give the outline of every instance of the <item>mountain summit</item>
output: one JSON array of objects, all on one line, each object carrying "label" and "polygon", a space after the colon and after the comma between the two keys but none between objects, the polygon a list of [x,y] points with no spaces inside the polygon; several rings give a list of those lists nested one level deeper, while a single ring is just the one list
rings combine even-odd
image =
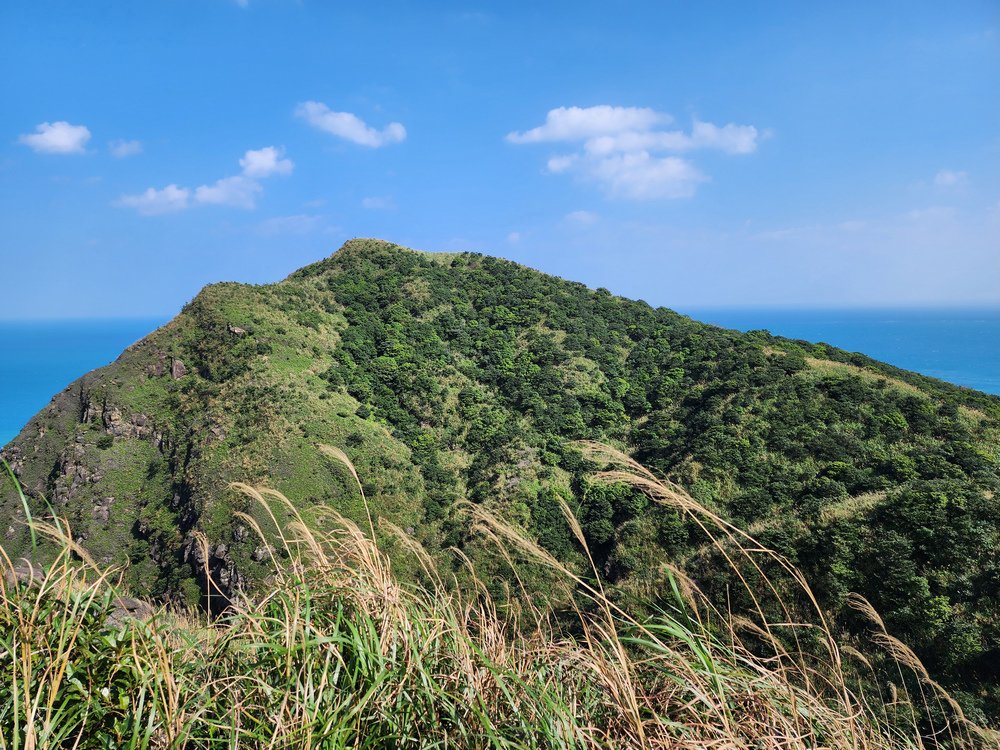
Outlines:
[{"label": "mountain summit", "polygon": [[[356,465],[374,514],[433,550],[470,544],[455,510],[463,499],[484,506],[524,528],[555,557],[575,565],[581,553],[559,509],[562,499],[575,511],[603,575],[612,584],[642,583],[652,592],[666,565],[686,565],[690,574],[711,589],[713,571],[695,530],[678,514],[629,489],[593,485],[576,440],[598,440],[623,447],[638,461],[685,487],[698,501],[754,534],[801,565],[828,606],[837,609],[848,591],[861,591],[882,612],[891,631],[908,642],[967,705],[996,715],[1000,645],[1000,514],[994,494],[1000,489],[1000,399],[910,373],[831,346],[711,327],[675,313],[479,254],[424,254],[378,240],[352,240],[332,256],[271,285],[217,284],[206,288],[172,321],[125,351],[113,364],[85,375],[55,397],[2,452],[29,495],[32,514],[65,516],[82,545],[99,563],[124,565],[133,591],[174,601],[199,602],[207,587],[226,595],[267,575],[269,550],[236,514],[252,512],[244,495],[228,488],[233,481],[274,486],[306,511],[324,506],[360,522],[366,514],[352,478],[318,446],[340,446]],[[10,483],[0,493],[0,543],[11,558],[31,554],[22,503]]]}]

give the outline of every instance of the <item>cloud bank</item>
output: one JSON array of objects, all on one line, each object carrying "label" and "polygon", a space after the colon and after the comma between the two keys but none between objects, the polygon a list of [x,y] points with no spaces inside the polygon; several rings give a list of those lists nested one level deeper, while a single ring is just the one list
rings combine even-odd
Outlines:
[{"label": "cloud bank", "polygon": [[366,124],[363,120],[352,113],[334,111],[321,102],[309,101],[298,104],[295,110],[295,116],[303,120],[316,129],[363,146],[375,148],[404,141],[406,137],[406,131],[402,123],[392,122],[380,131]]},{"label": "cloud bank", "polygon": [[754,126],[731,124],[721,126],[695,119],[689,132],[664,128],[674,120],[670,115],[646,108],[600,105],[591,107],[561,107],[548,111],[544,124],[523,132],[511,132],[505,137],[508,142],[519,145],[545,143],[572,144],[576,150],[551,156],[546,163],[549,173],[572,173],[600,185],[610,196],[635,200],[680,198],[693,195],[698,185],[708,179],[689,158],[676,155],[700,150],[713,150],[732,155],[750,154],[757,150],[760,133]]}]

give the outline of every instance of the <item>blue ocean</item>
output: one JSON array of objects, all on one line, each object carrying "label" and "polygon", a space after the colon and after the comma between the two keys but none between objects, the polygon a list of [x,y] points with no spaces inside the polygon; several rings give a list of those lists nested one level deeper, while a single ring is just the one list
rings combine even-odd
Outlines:
[{"label": "blue ocean", "polygon": [[167,321],[158,319],[45,321],[41,322],[20,322],[0,321],[0,446],[9,442],[32,416],[43,408],[52,397],[84,373],[112,362],[127,347]]},{"label": "blue ocean", "polygon": [[[765,329],[777,335],[827,343],[956,384],[1000,395],[1000,309],[978,310],[778,310],[728,309],[685,309],[680,311],[704,322],[744,331]],[[0,446],[8,442],[52,397],[83,373],[111,362],[128,346],[166,322],[162,318],[88,321],[0,322]]]}]

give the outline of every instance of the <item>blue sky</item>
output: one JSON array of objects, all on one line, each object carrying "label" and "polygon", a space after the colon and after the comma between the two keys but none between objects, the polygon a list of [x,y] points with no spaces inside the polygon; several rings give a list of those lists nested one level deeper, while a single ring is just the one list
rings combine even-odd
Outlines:
[{"label": "blue sky", "polygon": [[0,255],[6,275],[0,319],[170,315],[207,283],[223,280],[268,282],[329,254],[352,236],[375,236],[427,250],[471,250],[501,255],[546,271],[670,307],[1000,305],[1000,8],[997,2],[693,3],[380,3],[206,0],[122,3],[7,0],[0,10]]}]

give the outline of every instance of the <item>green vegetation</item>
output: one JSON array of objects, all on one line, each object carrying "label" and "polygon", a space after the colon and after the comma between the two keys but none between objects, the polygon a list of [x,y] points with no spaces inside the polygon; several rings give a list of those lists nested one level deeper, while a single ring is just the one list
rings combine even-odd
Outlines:
[{"label": "green vegetation", "polygon": [[[699,748],[710,747],[854,750],[902,750],[917,747],[973,748],[994,745],[996,738],[970,724],[903,646],[880,630],[869,657],[839,644],[816,609],[811,620],[770,622],[758,613],[736,618],[710,604],[681,577],[671,577],[660,609],[640,618],[606,595],[594,575],[579,577],[521,531],[470,503],[462,507],[470,533],[495,541],[494,554],[517,572],[529,559],[549,569],[555,585],[578,591],[577,605],[566,612],[523,607],[523,598],[494,599],[472,568],[473,587],[450,586],[428,552],[402,530],[394,529],[423,570],[425,585],[401,582],[369,532],[326,507],[315,508],[316,522],[310,525],[280,492],[237,487],[269,520],[289,512],[295,521],[280,531],[281,545],[269,551],[272,579],[266,593],[239,597],[238,606],[219,622],[160,609],[137,618],[124,615],[113,571],[96,566],[72,540],[65,522],[33,524],[61,550],[46,573],[34,578],[4,558],[0,590],[0,748],[317,748]],[[714,541],[731,545],[734,572],[744,573],[765,558],[782,563],[788,585],[810,595],[788,563],[620,454],[602,449],[621,468],[593,478],[593,487],[635,486],[653,502],[673,502],[711,530]],[[883,690],[866,690],[864,675],[879,659],[892,664]],[[797,647],[798,631],[813,633],[823,648],[811,657]],[[563,503],[564,523],[587,555],[587,539]],[[272,537],[249,514],[237,516],[264,542]],[[781,605],[781,597],[760,590],[758,597]],[[328,454],[355,471],[342,453],[330,450]],[[878,618],[860,598],[855,607]],[[207,555],[209,542],[199,535],[197,541]]]},{"label": "green vegetation", "polygon": [[[563,502],[574,512],[608,597],[652,613],[671,605],[670,570],[681,570],[717,605],[752,613],[757,576],[774,576],[774,561],[747,573],[750,590],[736,586],[724,554],[682,508],[654,502],[630,485],[606,486],[588,478],[599,466],[574,441],[609,442],[680,486],[719,517],[747,529],[803,571],[839,634],[859,641],[871,636],[871,623],[849,606],[852,591],[873,602],[889,632],[903,641],[978,723],[1000,722],[1000,510],[1000,399],[903,371],[823,344],[727,331],[500,260],[473,254],[427,255],[377,241],[359,240],[274,286],[220,284],[206,288],[169,324],[57,396],[5,451],[40,518],[49,500],[101,566],[121,565],[130,591],[176,605],[224,605],[273,574],[267,548],[235,513],[247,513],[264,527],[267,518],[229,482],[272,483],[301,510],[329,506],[364,526],[365,510],[344,467],[315,450],[319,443],[343,446],[377,503],[372,511],[423,544],[438,566],[470,585],[469,574],[445,550],[462,550],[496,599],[522,586],[527,604],[567,608],[579,593],[557,585],[545,565],[530,563],[516,576],[465,523],[464,502],[518,527],[569,570],[594,585],[587,556],[558,509]],[[0,542],[13,559],[31,548],[24,505],[8,484],[0,493]],[[422,569],[399,536],[377,529],[379,542],[403,580],[422,581]],[[810,598],[791,588],[783,598],[799,617],[812,608]]]}]

